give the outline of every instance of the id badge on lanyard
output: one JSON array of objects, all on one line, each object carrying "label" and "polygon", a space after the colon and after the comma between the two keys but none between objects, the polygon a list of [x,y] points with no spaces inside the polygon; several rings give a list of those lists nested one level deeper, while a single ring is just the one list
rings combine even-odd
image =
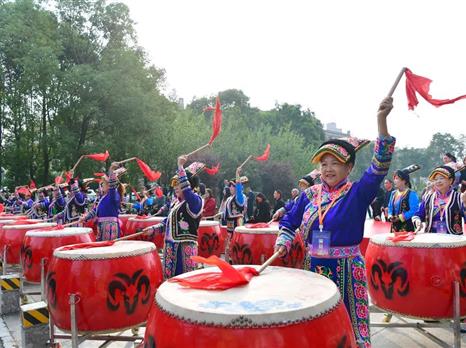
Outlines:
[{"label": "id badge on lanyard", "polygon": [[334,205],[342,192],[348,187],[348,183],[341,187],[340,189],[333,199],[332,199],[324,213],[322,211],[322,185],[320,188],[318,199],[319,230],[312,231],[312,242],[311,255],[318,257],[325,257],[329,255],[330,248],[331,244],[331,231],[325,230],[323,228],[323,222],[325,217],[330,210]]},{"label": "id badge on lanyard", "polygon": [[448,232],[445,220],[444,222],[443,220],[440,221],[435,221],[434,223],[434,227],[436,231],[436,233],[439,233],[444,234],[448,233]]},{"label": "id badge on lanyard", "polygon": [[314,230],[312,233],[312,246],[311,255],[313,256],[320,257],[324,257],[329,255],[331,237],[331,233],[330,231],[320,230]]}]

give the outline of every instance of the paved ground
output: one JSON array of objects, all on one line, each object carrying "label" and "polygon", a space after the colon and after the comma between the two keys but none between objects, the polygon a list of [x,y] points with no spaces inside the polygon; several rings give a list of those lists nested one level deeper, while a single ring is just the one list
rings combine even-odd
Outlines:
[{"label": "paved ground", "polygon": [[[372,328],[372,340],[374,348],[411,348],[442,347],[442,346],[425,337],[414,329],[400,328]],[[1,340],[0,347],[11,348],[20,347],[20,341],[21,333],[20,328],[19,315],[9,315],[0,320],[0,338]],[[451,346],[453,345],[453,335],[452,331],[444,328],[430,328],[427,330]],[[135,348],[135,343],[114,342],[103,346],[115,348]],[[89,348],[102,347],[103,341],[98,342],[86,341],[79,346],[83,348]],[[372,322],[380,322],[384,314],[374,313],[371,317]],[[66,348],[71,347],[70,341],[60,341],[62,347]],[[462,346],[466,347],[466,334],[462,334]],[[143,336],[145,330],[141,327],[139,334]],[[400,320],[394,317],[391,322],[400,322]],[[132,332],[128,331],[122,334],[130,336]],[[406,319],[411,323],[416,321]],[[41,344],[36,347],[42,347]]]},{"label": "paved ground", "polygon": [[[371,328],[373,348],[412,348],[443,347],[412,328]],[[21,347],[21,331],[19,314],[15,314],[1,317],[0,324],[0,347],[10,348]],[[104,341],[86,341],[79,346],[83,348],[109,347],[114,348],[133,348],[137,345],[133,343],[119,342],[111,342],[105,346]],[[453,333],[451,329],[443,328],[428,328],[429,332],[448,344],[448,346],[452,346],[454,342]],[[383,318],[383,314],[379,313],[371,313],[371,323],[381,322]],[[412,323],[416,322],[415,320],[393,317],[391,323],[396,323],[402,320]],[[59,341],[63,348],[71,348],[71,341]],[[35,287],[28,287],[25,291],[39,291],[39,286]],[[466,334],[462,334],[462,346],[466,347]],[[139,336],[144,336],[144,328],[139,329]],[[121,334],[127,336],[132,336],[131,330]],[[38,296],[33,296],[29,299],[37,301],[39,300]],[[36,347],[44,347],[41,343]]]}]

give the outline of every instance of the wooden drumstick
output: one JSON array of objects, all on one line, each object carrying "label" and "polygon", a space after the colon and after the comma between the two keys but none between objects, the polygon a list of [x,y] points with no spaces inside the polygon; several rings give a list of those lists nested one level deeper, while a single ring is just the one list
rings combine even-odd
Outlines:
[{"label": "wooden drumstick", "polygon": [[211,144],[206,144],[188,154],[185,156],[188,158],[201,151],[205,149],[206,148],[211,146]]},{"label": "wooden drumstick", "polygon": [[402,77],[406,70],[406,67],[403,67],[399,73],[387,96],[389,97],[393,97],[392,96],[400,81]]},{"label": "wooden drumstick", "polygon": [[75,225],[81,223],[81,221],[79,220],[72,222],[62,225],[62,227],[67,227]]},{"label": "wooden drumstick", "polygon": [[120,165],[131,161],[136,160],[136,157],[131,157],[133,158],[129,158],[121,161],[115,162],[118,163]]},{"label": "wooden drumstick", "polygon": [[280,254],[280,252],[279,250],[275,252],[269,259],[264,262],[258,270],[258,274],[259,273],[263,272],[266,268],[278,258]]},{"label": "wooden drumstick", "polygon": [[114,241],[119,241],[128,240],[137,237],[141,236],[147,233],[147,231],[142,231],[140,232],[139,232],[126,236],[115,239]]},{"label": "wooden drumstick", "polygon": [[252,155],[248,156],[247,158],[239,167],[241,170],[247,163],[252,157]]}]

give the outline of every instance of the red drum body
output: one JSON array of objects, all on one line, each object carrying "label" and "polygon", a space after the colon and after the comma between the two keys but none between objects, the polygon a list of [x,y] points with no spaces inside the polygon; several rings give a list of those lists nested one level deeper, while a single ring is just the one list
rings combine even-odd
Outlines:
[{"label": "red drum body", "polygon": [[[260,265],[273,255],[276,239],[279,231],[278,226],[274,226],[261,228],[250,228],[243,226],[235,228],[230,246],[230,254],[233,264],[247,264]],[[305,254],[305,248],[302,238],[298,232],[293,242],[288,255],[284,258],[274,261],[273,265],[295,268],[302,268]]]},{"label": "red drum body", "polygon": [[29,220],[25,221],[21,220],[11,224],[3,225],[1,229],[0,236],[0,250],[3,252],[5,245],[7,249],[6,256],[6,262],[10,264],[20,264],[20,255],[24,237],[28,231],[40,231],[40,229],[49,228],[57,225],[54,223],[44,223],[39,220]]},{"label": "red drum body", "polygon": [[366,264],[368,280],[368,289],[372,300],[375,305],[389,312],[402,314],[406,316],[424,319],[449,319],[453,318],[454,281],[460,282],[460,316],[466,317],[466,237],[444,234],[429,233],[427,234],[418,234],[413,240],[394,243],[386,240],[388,234],[375,236],[371,238],[366,254]]},{"label": "red drum body", "polygon": [[53,255],[53,251],[57,248],[62,246],[81,243],[95,242],[95,237],[91,228],[75,227],[66,227],[68,228],[44,231],[30,231],[26,233],[23,242],[23,246],[21,250],[21,256],[24,276],[27,281],[36,283],[40,282],[41,276],[41,260],[46,258],[45,265],[45,270],[47,269]]},{"label": "red drum body", "polygon": [[224,246],[223,248],[220,246],[224,245],[224,240],[225,236],[221,234],[220,223],[216,221],[201,220],[197,233],[198,233],[198,255],[206,258],[212,255],[219,256],[224,253]]},{"label": "red drum body", "polygon": [[70,315],[69,294],[77,294],[76,315],[78,331],[82,333],[113,332],[140,325],[146,321],[156,291],[163,279],[161,263],[154,244],[149,242],[137,241],[127,241],[113,242],[106,242],[88,243],[62,247],[55,250],[54,255],[48,269],[46,288],[49,310],[56,326],[65,331],[70,331]]},{"label": "red drum body", "polygon": [[[143,217],[139,216],[140,217],[130,218],[128,219],[127,228],[127,236],[135,233],[140,232],[145,228],[151,226],[156,225],[162,222],[166,218],[162,217],[155,217],[151,216],[147,217]],[[157,233],[155,236],[155,240],[150,240],[155,242],[158,249],[162,249],[164,245],[164,230],[163,233]],[[136,240],[145,240],[145,237],[140,237]]]},{"label": "red drum body", "polygon": [[376,221],[377,220],[365,220],[364,233],[363,240],[361,241],[360,246],[361,253],[364,257],[371,237],[376,235],[388,233],[390,232],[391,224],[390,222]]},{"label": "red drum body", "polygon": [[120,226],[121,230],[121,235],[124,236],[128,235],[127,229],[128,227],[128,220],[131,218],[135,218],[138,216],[135,214],[120,214],[118,217],[121,222]]},{"label": "red drum body", "polygon": [[[350,320],[335,284],[326,278],[311,272],[280,267],[270,267],[246,286],[220,291],[208,291],[182,288],[176,283],[164,282],[157,292],[154,305],[149,316],[145,332],[144,347],[150,348],[183,347],[239,348],[244,347],[256,348],[271,347],[277,348],[286,347],[356,347],[354,336]],[[180,277],[206,272],[210,270],[203,270],[186,273]]]}]

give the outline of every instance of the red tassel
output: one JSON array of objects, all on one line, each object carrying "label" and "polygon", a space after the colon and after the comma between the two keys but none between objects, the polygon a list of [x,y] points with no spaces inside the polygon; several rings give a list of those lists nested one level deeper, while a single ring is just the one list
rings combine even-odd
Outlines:
[{"label": "red tassel", "polygon": [[207,174],[212,176],[217,174],[219,171],[220,167],[220,163],[219,162],[216,166],[211,168],[205,167],[204,170]]},{"label": "red tassel", "polygon": [[259,275],[256,269],[251,267],[236,268],[214,255],[207,258],[196,256],[192,256],[191,259],[196,262],[219,266],[221,272],[207,272],[191,276],[180,278],[172,278],[167,281],[171,282],[175,282],[180,284],[181,286],[195,289],[212,290],[224,290],[248,284],[251,278]]},{"label": "red tassel", "polygon": [[63,182],[63,178],[62,176],[58,176],[56,177],[55,177],[54,181],[56,185],[58,185],[62,183]]},{"label": "red tassel", "polygon": [[158,198],[162,197],[163,196],[163,192],[161,188],[159,187],[158,186],[155,190],[155,193]]},{"label": "red tassel", "polygon": [[267,161],[269,157],[270,153],[270,144],[267,144],[265,151],[261,156],[254,158],[258,161]]},{"label": "red tassel", "polygon": [[162,174],[158,171],[154,171],[144,162],[138,158],[136,158],[137,163],[139,166],[141,170],[148,179],[150,181],[155,181],[159,179],[161,175]]},{"label": "red tassel", "polygon": [[216,137],[220,134],[221,130],[222,122],[222,113],[220,101],[219,97],[217,96],[216,100],[216,104],[213,118],[212,123],[212,133],[211,137],[208,144],[212,144]]},{"label": "red tassel", "polygon": [[102,162],[107,160],[109,156],[109,154],[108,150],[104,153],[99,153],[86,155],[84,156],[93,160],[99,161],[103,161]]},{"label": "red tassel", "polygon": [[386,238],[394,243],[395,243],[403,241],[410,241],[414,239],[415,237],[415,233],[411,232],[396,232],[395,231],[394,236],[389,236]]},{"label": "red tassel", "polygon": [[31,179],[29,186],[30,189],[35,189],[37,188],[35,183],[34,180]]}]

